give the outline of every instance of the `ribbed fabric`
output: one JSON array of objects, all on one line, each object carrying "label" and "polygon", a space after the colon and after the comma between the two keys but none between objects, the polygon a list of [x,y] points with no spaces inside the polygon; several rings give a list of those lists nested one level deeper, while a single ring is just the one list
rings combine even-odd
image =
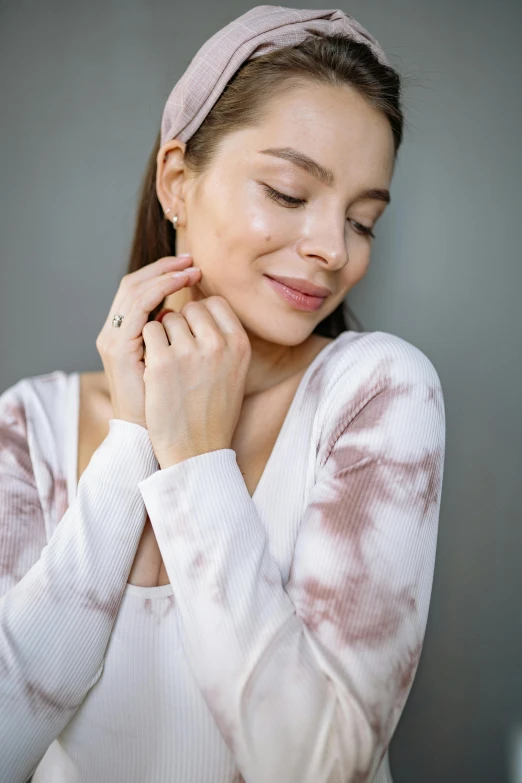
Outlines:
[{"label": "ribbed fabric", "polygon": [[[0,698],[0,766],[2,783],[24,783],[34,771],[33,783],[279,783],[391,783],[387,749],[407,699],[420,658],[428,614],[434,567],[445,451],[445,414],[441,382],[430,360],[409,342],[385,332],[345,332],[321,351],[304,374],[255,493],[250,497],[232,448],[208,452],[160,471],[145,427],[111,418],[110,432],[91,459],[76,489],[78,374],[59,372],[23,379],[0,395]],[[171,584],[147,589],[126,583],[148,512]]]}]

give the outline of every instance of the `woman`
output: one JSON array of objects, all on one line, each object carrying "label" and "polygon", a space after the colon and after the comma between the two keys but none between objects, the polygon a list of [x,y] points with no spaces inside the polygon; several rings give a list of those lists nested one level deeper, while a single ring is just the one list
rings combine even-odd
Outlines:
[{"label": "woman", "polygon": [[202,47],[168,99],[145,179],[128,273],[123,278],[97,342],[104,373],[53,373],[23,379],[0,395],[1,453],[0,745],[2,781],[113,781],[248,782],[391,781],[387,750],[410,691],[422,649],[432,584],[444,461],[445,417],[441,383],[431,362],[417,347],[387,332],[353,332],[343,320],[343,299],[368,270],[375,224],[385,208],[403,126],[399,80],[374,38],[345,13],[257,6],[218,32]]}]

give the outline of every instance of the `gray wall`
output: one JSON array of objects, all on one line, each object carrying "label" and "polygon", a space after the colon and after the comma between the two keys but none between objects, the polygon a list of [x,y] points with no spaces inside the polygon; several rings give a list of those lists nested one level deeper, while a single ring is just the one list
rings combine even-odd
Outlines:
[{"label": "gray wall", "polygon": [[[522,470],[520,294],[522,290],[520,239],[521,126],[521,5],[517,2],[418,3],[414,0],[354,1],[342,7],[373,32],[405,79],[405,107],[409,124],[392,185],[392,203],[378,226],[371,269],[348,300],[367,330],[386,330],[409,340],[429,356],[439,373],[446,396],[447,446],[437,562],[427,636],[417,677],[390,750],[395,783],[500,783],[516,780],[508,774],[509,739],[514,726],[522,722],[522,522],[519,499]],[[94,343],[126,266],[138,186],[169,91],[197,49],[211,34],[252,5],[243,3],[137,1],[73,3],[62,0],[9,0],[0,3],[0,175],[0,310],[1,390],[25,376],[59,370],[102,370]]]}]

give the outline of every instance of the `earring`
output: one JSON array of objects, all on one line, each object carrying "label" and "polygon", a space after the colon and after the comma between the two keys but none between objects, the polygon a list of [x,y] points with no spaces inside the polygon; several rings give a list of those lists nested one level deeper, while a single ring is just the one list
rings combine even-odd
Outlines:
[{"label": "earring", "polygon": [[[175,215],[172,218],[172,222],[175,230],[177,227],[178,217],[179,216]],[[165,213],[166,216],[168,212],[170,212],[171,208],[168,208]]]}]

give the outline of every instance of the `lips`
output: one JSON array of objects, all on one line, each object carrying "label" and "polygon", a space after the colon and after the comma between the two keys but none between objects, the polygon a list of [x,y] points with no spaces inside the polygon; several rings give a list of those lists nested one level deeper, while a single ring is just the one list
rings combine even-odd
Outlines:
[{"label": "lips", "polygon": [[314,285],[305,279],[288,277],[271,275],[266,276],[298,292],[311,296],[320,297],[324,298],[331,294],[330,290],[324,287]]}]

